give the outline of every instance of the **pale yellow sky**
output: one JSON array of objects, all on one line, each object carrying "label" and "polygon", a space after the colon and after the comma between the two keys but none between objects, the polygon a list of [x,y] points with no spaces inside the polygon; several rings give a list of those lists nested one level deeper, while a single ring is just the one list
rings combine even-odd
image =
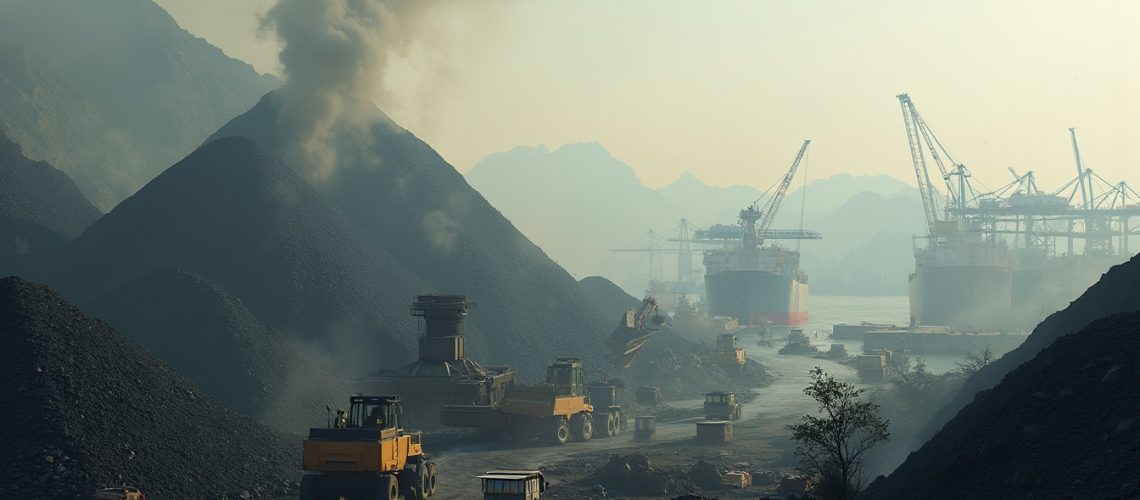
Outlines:
[{"label": "pale yellow sky", "polygon": [[[804,137],[813,139],[808,176],[886,173],[914,183],[896,93],[909,92],[921,113],[951,151],[991,188],[1011,180],[1006,167],[1037,171],[1040,186],[1052,189],[1076,175],[1066,128],[1077,127],[1085,163],[1109,180],[1128,180],[1140,187],[1140,162],[1133,147],[1140,139],[1140,1],[996,1],[916,2],[912,0],[846,1],[582,1],[522,0],[514,2],[466,1],[444,4],[416,23],[419,36],[395,58],[376,94],[377,100],[396,120],[428,142],[462,171],[489,154],[522,145],[599,141],[652,186],[664,185],[687,169],[714,185],[743,184],[766,187],[784,170]],[[276,72],[274,40],[257,34],[257,18],[274,0],[157,0],[187,29],[265,72]]]}]

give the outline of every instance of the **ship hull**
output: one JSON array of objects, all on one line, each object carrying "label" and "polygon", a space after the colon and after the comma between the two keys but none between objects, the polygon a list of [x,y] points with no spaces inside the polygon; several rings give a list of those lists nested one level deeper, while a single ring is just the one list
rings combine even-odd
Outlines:
[{"label": "ship hull", "polygon": [[1011,268],[999,266],[932,266],[921,268],[911,276],[909,287],[911,318],[915,323],[927,325],[942,325],[958,327],[991,328],[1006,322],[1011,308],[1011,297],[1013,293],[1013,274]]},{"label": "ship hull", "polygon": [[785,275],[755,270],[733,270],[706,275],[706,290],[709,313],[714,316],[728,316],[736,318],[743,323],[785,325],[798,325],[808,322],[808,284]]}]

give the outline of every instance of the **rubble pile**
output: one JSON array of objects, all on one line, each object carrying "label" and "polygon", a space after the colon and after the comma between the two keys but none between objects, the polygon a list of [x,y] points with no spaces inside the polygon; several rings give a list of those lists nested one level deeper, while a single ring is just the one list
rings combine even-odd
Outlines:
[{"label": "rubble pile", "polygon": [[598,469],[588,480],[603,487],[605,491],[622,495],[645,496],[655,496],[693,492],[698,488],[681,473],[664,471],[654,466],[645,454],[630,454],[628,455],[612,455],[608,462]]},{"label": "rubble pile", "polygon": [[125,283],[161,269],[176,269],[200,275],[240,298],[243,305],[262,322],[289,337],[323,347],[331,359],[327,368],[339,368],[341,376],[358,375],[382,362],[404,363],[415,356],[415,324],[406,312],[409,300],[430,286],[415,277],[318,194],[307,181],[263,147],[244,138],[224,138],[206,144],[135,193],[73,241],[51,263],[53,271],[46,281],[82,308]]},{"label": "rubble pile", "polygon": [[0,444],[0,498],[89,498],[95,488],[126,484],[138,487],[151,498],[200,498],[295,495],[300,474],[298,440],[274,432],[248,418],[234,414],[209,397],[186,378],[102,322],[87,317],[48,288],[12,277],[0,281],[0,386],[0,427],[8,430]]},{"label": "rubble pile", "polygon": [[54,251],[75,237],[100,216],[100,212],[85,199],[68,175],[43,162],[31,160],[24,156],[22,148],[0,130],[0,277],[26,272],[33,259]]},{"label": "rubble pile", "polygon": [[1140,255],[1136,255],[1126,262],[1112,267],[1101,279],[1065,309],[1052,314],[1038,325],[1024,343],[966,379],[956,396],[935,415],[925,429],[923,438],[928,438],[958,413],[960,409],[972,401],[976,392],[991,388],[998,384],[1005,375],[1032,358],[1059,338],[1078,332],[1094,321],[1118,313],[1140,311],[1140,294],[1135,294],[1135,285],[1140,279]]},{"label": "rubble pile", "polygon": [[[452,165],[416,136],[398,125],[370,102],[350,103],[371,122],[363,141],[350,125],[333,127],[349,133],[328,139],[337,147],[336,166],[330,170],[306,162],[301,155],[286,155],[295,144],[293,132],[282,128],[278,117],[286,96],[271,92],[249,111],[228,122],[212,138],[242,136],[257,141],[290,162],[291,167],[313,178],[323,177],[318,186],[320,194],[425,284],[413,293],[403,293],[391,312],[405,317],[410,298],[429,289],[467,294],[483,312],[470,318],[466,339],[467,355],[487,365],[511,365],[526,379],[542,375],[548,362],[557,356],[578,355],[592,367],[604,354],[604,341],[616,320],[605,319],[584,294],[575,280],[480,195]],[[377,285],[386,288],[398,283],[383,279]],[[415,341],[414,329],[409,329],[408,341]],[[410,353],[403,357],[404,363],[415,357]]]},{"label": "rubble pile", "polygon": [[163,269],[129,282],[97,301],[90,310],[125,335],[186,376],[210,395],[238,413],[253,417],[279,430],[304,436],[309,427],[327,424],[325,404],[344,404],[349,392],[337,380],[301,354],[283,335],[259,322],[238,298],[197,274]]},{"label": "rubble pile", "polygon": [[1063,336],[1023,365],[1009,372],[995,388],[981,392],[919,450],[912,455],[888,477],[877,479],[861,497],[868,498],[1122,498],[1134,496],[1140,481],[1140,391],[1140,362],[1135,355],[1140,348],[1140,312],[1102,318],[1075,334]]}]

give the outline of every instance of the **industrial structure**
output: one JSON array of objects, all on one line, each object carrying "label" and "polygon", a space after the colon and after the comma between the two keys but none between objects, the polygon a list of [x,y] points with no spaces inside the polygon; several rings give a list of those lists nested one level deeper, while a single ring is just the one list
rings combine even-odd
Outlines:
[{"label": "industrial structure", "polygon": [[360,389],[367,393],[382,394],[401,394],[408,402],[406,420],[422,428],[438,427],[440,406],[451,404],[490,404],[501,399],[505,388],[515,380],[517,374],[513,369],[502,367],[485,367],[465,355],[464,321],[475,304],[464,295],[425,295],[417,297],[411,308],[411,315],[423,318],[423,334],[419,339],[418,359],[399,370],[381,373],[360,381]]},{"label": "industrial structure", "polygon": [[[907,94],[897,95],[901,106],[907,138],[927,224],[927,235],[915,239],[915,271],[909,278],[911,323],[961,327],[1014,329],[1027,327],[1076,297],[1113,264],[1130,257],[1128,237],[1137,233],[1128,220],[1140,214],[1140,207],[1135,202],[1140,196],[1123,182],[1113,183],[1105,180],[1084,166],[1073,128],[1069,130],[1078,176],[1054,192],[1039,191],[1033,171],[1020,174],[1010,168],[1015,180],[994,190],[974,188],[971,171],[952,157],[947,149],[930,129]],[[944,198],[931,174],[940,176]],[[937,168],[937,173],[928,170],[927,156]],[[1058,251],[1058,241],[1063,242],[1063,251]]]}]

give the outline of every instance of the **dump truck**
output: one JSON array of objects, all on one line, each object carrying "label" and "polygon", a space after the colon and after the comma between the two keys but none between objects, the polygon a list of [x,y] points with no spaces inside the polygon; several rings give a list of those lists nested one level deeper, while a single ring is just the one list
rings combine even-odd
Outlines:
[{"label": "dump truck", "polygon": [[705,393],[704,411],[706,418],[710,420],[727,420],[732,421],[739,420],[741,416],[742,405],[737,400],[735,394],[731,392],[718,391]]},{"label": "dump truck", "polygon": [[731,374],[738,374],[742,371],[746,361],[746,354],[744,348],[737,345],[738,337],[730,333],[725,333],[717,336],[714,349],[708,355],[709,360]]},{"label": "dump truck", "polygon": [[547,484],[541,472],[536,470],[522,470],[506,469],[489,471],[477,477],[481,480],[484,500],[540,500],[542,492],[546,490]]},{"label": "dump truck", "polygon": [[588,402],[580,358],[560,358],[547,368],[546,383],[533,385],[515,384],[508,386],[499,402],[487,405],[444,405],[441,409],[441,423],[445,426],[475,428],[486,434],[507,435],[520,439],[536,436],[558,446],[572,439],[585,442],[594,436],[595,422],[594,406]]},{"label": "dump truck", "polygon": [[344,419],[328,426],[311,428],[307,439],[303,440],[302,463],[305,474],[302,478],[299,497],[303,500],[344,497],[349,498],[362,497],[395,500],[402,496],[409,500],[422,500],[435,493],[437,469],[422,448],[422,438],[420,432],[405,432],[400,426],[403,405],[399,395],[381,396],[352,396]]},{"label": "dump truck", "polygon": [[587,390],[588,396],[588,402],[594,409],[594,437],[608,437],[615,436],[628,431],[628,417],[618,402],[617,397],[617,387],[610,383],[595,383],[588,386]]}]

